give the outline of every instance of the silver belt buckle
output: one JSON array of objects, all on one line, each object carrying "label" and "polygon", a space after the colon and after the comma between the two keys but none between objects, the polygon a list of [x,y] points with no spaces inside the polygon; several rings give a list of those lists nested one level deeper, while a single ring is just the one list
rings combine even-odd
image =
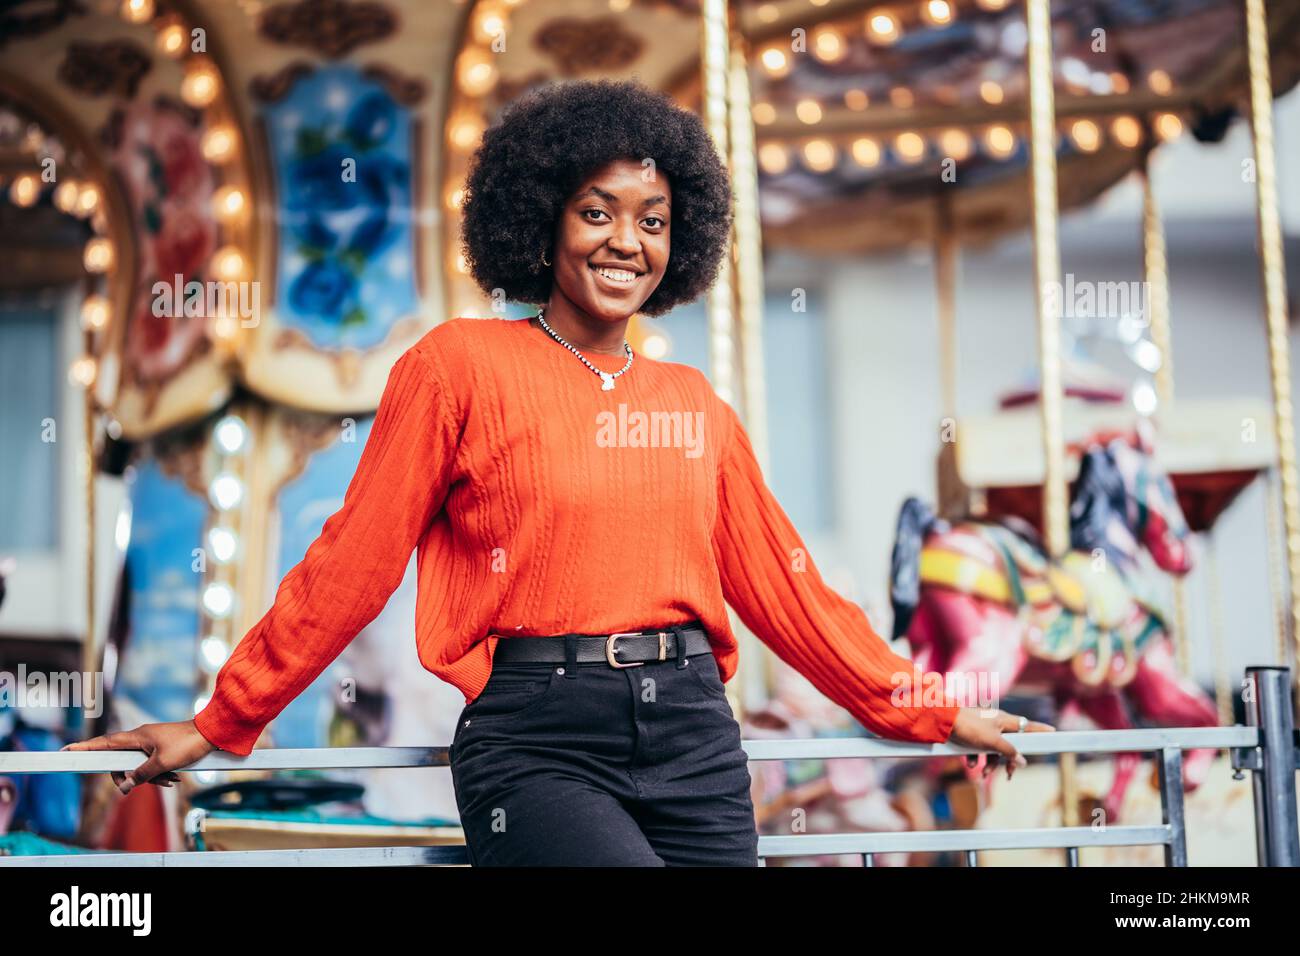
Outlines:
[{"label": "silver belt buckle", "polygon": [[[616,660],[614,644],[617,638],[625,636],[640,636],[642,631],[634,632],[620,632],[608,635],[605,644],[606,658],[611,667],[618,669],[640,666],[645,662],[634,662],[622,663]],[[661,654],[663,645],[663,639],[661,634]]]}]

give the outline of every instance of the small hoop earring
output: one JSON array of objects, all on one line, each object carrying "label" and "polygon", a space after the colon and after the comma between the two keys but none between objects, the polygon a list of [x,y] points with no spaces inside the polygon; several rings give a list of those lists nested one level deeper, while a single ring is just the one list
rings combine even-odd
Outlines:
[{"label": "small hoop earring", "polygon": [[547,258],[545,251],[542,255],[541,260],[544,265],[550,267],[551,263]]}]

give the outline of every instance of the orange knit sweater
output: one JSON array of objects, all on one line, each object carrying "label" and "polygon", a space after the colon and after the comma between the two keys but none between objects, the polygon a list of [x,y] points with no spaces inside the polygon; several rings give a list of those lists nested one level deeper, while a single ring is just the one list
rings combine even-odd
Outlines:
[{"label": "orange knit sweater", "polygon": [[[342,505],[279,586],[273,605],[241,641],[219,673],[211,700],[194,718],[200,734],[220,749],[246,756],[266,724],[315,679],[383,608],[417,550],[416,643],[423,666],[474,700],[488,681],[498,634],[525,636],[653,629],[698,618],[708,631],[724,682],[737,670],[737,647],[723,599],[758,638],[869,729],[885,737],[930,742],[946,741],[958,708],[948,697],[903,696],[915,679],[912,662],[893,654],[861,609],[825,585],[794,527],[765,484],[742,423],[700,371],[639,355],[611,392],[570,352],[526,321],[456,318],[435,327],[397,360],[389,375],[369,437]],[[606,372],[622,368],[625,357],[595,354],[587,359]]]}]

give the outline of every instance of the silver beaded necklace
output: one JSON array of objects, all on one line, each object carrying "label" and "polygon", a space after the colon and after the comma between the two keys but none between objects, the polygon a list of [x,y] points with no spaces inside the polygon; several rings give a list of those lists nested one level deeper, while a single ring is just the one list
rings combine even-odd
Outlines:
[{"label": "silver beaded necklace", "polygon": [[629,359],[623,368],[616,372],[612,373],[605,372],[597,368],[588,361],[579,350],[574,347],[548,325],[543,318],[544,308],[539,306],[537,318],[540,325],[547,333],[576,356],[585,366],[602,379],[601,391],[614,390],[614,379],[624,374],[632,366],[634,354],[629,345],[624,339],[623,348]]}]

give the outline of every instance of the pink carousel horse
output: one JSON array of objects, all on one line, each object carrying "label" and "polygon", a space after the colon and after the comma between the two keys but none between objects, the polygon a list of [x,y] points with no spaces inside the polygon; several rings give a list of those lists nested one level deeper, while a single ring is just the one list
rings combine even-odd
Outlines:
[{"label": "pink carousel horse", "polygon": [[[1140,552],[1144,547],[1159,568],[1180,577],[1190,569],[1189,531],[1168,477],[1153,468],[1149,438],[1141,431],[1135,437],[1090,444],[1083,455],[1071,510],[1071,551],[1057,562],[1049,562],[1034,530],[1015,518],[996,523],[939,521],[927,505],[913,498],[902,506],[893,556],[891,590],[895,612],[894,637],[907,635],[919,667],[1006,694],[1015,687],[1051,693],[1059,708],[1072,703],[1103,729],[1132,729],[1129,707],[1149,723],[1165,726],[1215,726],[1218,714],[1211,698],[1177,671],[1166,624],[1168,617],[1152,593]],[[1117,754],[1113,784],[1101,804],[1108,821],[1117,821],[1126,791],[1143,757],[1138,753]],[[1189,793],[1204,780],[1216,751],[1197,750],[1187,753],[1183,781]],[[969,706],[998,706],[981,700]]]}]

